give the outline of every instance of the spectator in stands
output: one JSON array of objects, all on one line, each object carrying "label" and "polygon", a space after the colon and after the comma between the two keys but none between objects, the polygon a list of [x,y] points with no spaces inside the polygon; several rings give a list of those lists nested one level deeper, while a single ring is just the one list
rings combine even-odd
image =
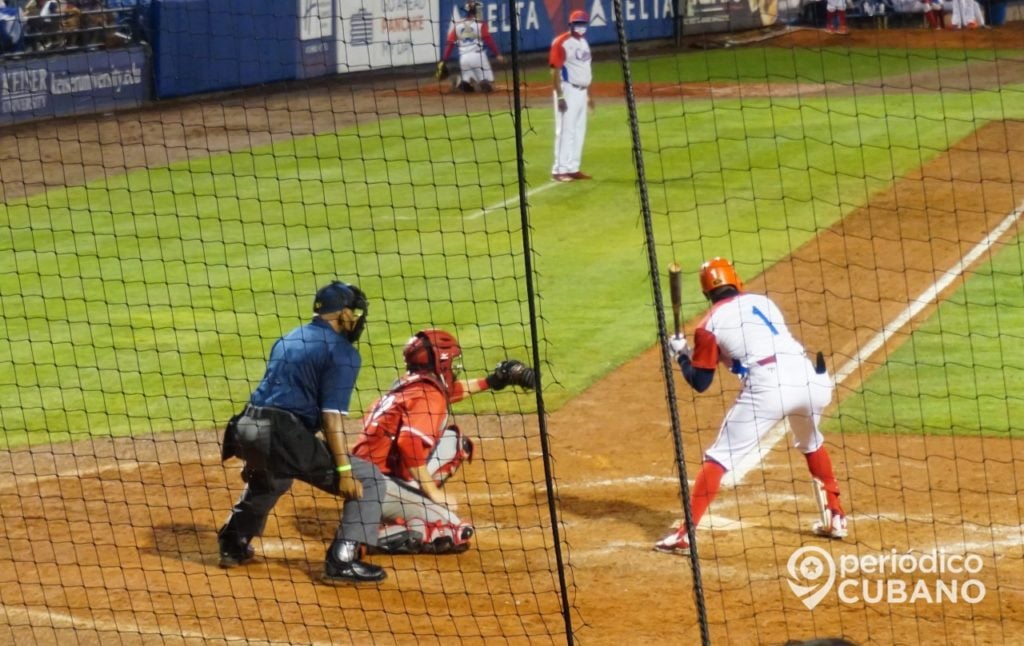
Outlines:
[{"label": "spectator in stands", "polygon": [[75,7],[80,13],[80,23],[76,43],[81,46],[90,46],[105,43],[113,34],[115,30],[112,17],[106,11],[102,0],[69,0],[70,5]]},{"label": "spectator in stands", "polygon": [[41,0],[41,4],[35,0],[31,0],[25,7],[27,18],[26,38],[31,48],[39,51],[48,50],[59,50],[75,44],[73,36],[77,35],[80,23],[80,11],[65,0]]},{"label": "spectator in stands", "polygon": [[106,0],[107,9],[116,10],[114,17],[118,34],[125,40],[134,41],[149,40],[146,27],[145,16],[151,3],[151,0]]},{"label": "spectator in stands", "polygon": [[7,6],[5,0],[0,0],[0,54],[7,54],[21,51],[24,46],[23,30],[24,24],[24,16],[22,10],[16,6]]}]

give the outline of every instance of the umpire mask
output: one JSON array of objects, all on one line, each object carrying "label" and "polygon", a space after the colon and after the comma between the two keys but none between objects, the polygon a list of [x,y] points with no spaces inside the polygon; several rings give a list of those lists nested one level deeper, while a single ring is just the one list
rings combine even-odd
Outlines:
[{"label": "umpire mask", "polygon": [[[368,303],[365,293],[355,286],[339,281],[335,281],[318,290],[314,302],[314,312],[319,315],[329,314],[349,310],[352,314],[354,321],[342,319],[342,324],[340,334],[352,343],[357,341],[365,328]],[[347,328],[351,323],[351,329]]]},{"label": "umpire mask", "polygon": [[352,329],[344,333],[347,339],[353,344],[357,342],[364,330],[366,325],[366,319],[368,308],[368,302],[364,293],[358,288],[353,285],[348,285],[354,296],[353,300],[349,307],[353,314],[356,318],[356,322]]}]

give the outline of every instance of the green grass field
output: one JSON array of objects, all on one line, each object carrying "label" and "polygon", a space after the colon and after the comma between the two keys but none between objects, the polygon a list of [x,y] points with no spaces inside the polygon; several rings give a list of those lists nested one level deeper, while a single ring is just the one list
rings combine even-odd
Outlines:
[{"label": "green grass field", "polygon": [[[335,277],[358,280],[372,299],[356,408],[364,408],[398,373],[401,346],[413,331],[428,324],[455,329],[466,349],[465,368],[475,376],[507,355],[529,359],[525,279],[511,115],[492,113],[390,119],[324,135],[142,171],[9,203],[0,209],[0,406],[7,446],[72,437],[214,427],[244,402],[262,374],[269,345],[283,332],[306,320],[316,286]],[[742,274],[752,277],[893,182],[991,119],[1024,118],[1020,86],[996,92],[673,101],[639,106],[647,175],[662,265],[675,257],[686,262],[684,312],[694,316],[704,308],[693,277],[701,259],[717,253],[737,257]],[[603,105],[591,118],[583,165],[598,181],[551,186],[552,111],[529,110],[525,149],[530,211],[549,405],[553,409],[657,341],[625,108]],[[1016,397],[1023,361],[1006,369],[1005,334],[965,335],[983,325],[999,331],[1023,328],[1004,313],[1021,311],[1019,251],[1007,250],[996,259],[1003,281],[971,280],[901,352],[865,389],[841,409],[843,430],[892,429],[1005,433],[1021,402]],[[920,52],[775,50],[770,48],[711,52],[640,61],[635,80],[858,81],[987,56],[994,52]],[[462,405],[475,410],[531,408],[534,397],[507,392]],[[943,400],[943,385],[964,399],[983,392],[974,413]],[[921,390],[925,404],[912,414],[894,393],[911,393],[909,384]],[[604,64],[597,72],[613,80],[616,69]],[[990,304],[1001,298],[1013,303],[996,311]]]}]

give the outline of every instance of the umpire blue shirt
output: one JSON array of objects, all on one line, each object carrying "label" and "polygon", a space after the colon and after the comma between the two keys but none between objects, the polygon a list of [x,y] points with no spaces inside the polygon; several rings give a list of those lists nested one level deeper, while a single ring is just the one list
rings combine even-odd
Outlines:
[{"label": "umpire blue shirt", "polygon": [[358,352],[346,338],[334,331],[328,323],[316,317],[310,323],[293,330],[275,342],[271,350],[266,373],[249,400],[251,405],[282,409],[293,413],[311,430],[320,429],[320,411],[346,413],[361,364],[361,358]]}]

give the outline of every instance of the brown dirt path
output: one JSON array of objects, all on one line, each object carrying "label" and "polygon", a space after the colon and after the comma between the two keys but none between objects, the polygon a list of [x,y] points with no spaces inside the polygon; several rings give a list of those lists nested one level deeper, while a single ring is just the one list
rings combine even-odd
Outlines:
[{"label": "brown dirt path", "polygon": [[[850,540],[829,545],[809,535],[814,516],[804,462],[780,442],[765,461],[766,468],[722,495],[711,511],[744,526],[700,533],[705,589],[716,643],[781,643],[791,638],[844,634],[860,643],[971,643],[995,643],[1020,633],[1024,595],[1021,538],[1024,509],[1013,493],[1024,472],[1024,442],[995,439],[906,436],[866,436],[851,434],[827,438],[853,520]],[[644,550],[681,516],[673,467],[673,450],[660,379],[660,354],[655,348],[621,368],[552,416],[569,542],[573,549],[579,607],[588,625],[580,634],[582,643],[691,643],[698,639],[687,561]],[[765,290],[778,300],[809,348],[822,348],[830,357],[833,371],[854,357],[856,351],[1024,201],[1024,123],[996,123],[985,127],[915,174],[907,177],[747,285],[752,290]],[[904,608],[875,605],[844,606],[834,596],[810,614],[784,585],[786,562],[794,548],[815,543],[838,555],[896,548],[926,550],[938,545],[954,551],[982,553],[992,592],[982,605]],[[701,448],[713,440],[722,412],[735,392],[719,384],[699,397],[677,382],[689,474],[698,468]],[[886,359],[885,350],[867,360],[839,390],[840,398]],[[907,339],[906,328],[893,337],[889,349]],[[617,483],[602,487],[582,486],[594,482]]]},{"label": "brown dirt path", "polygon": [[[466,495],[481,530],[476,549],[455,559],[396,559],[385,563],[395,575],[382,589],[327,589],[312,583],[337,513],[337,502],[300,489],[276,513],[258,565],[224,573],[215,567],[213,531],[238,490],[237,467],[218,464],[215,432],[184,433],[174,438],[103,441],[2,455],[0,496],[4,533],[0,540],[0,643],[101,643],[116,634],[199,644],[227,640],[314,642],[439,643],[456,630],[470,643],[537,643],[543,633],[560,642],[561,620],[543,499],[539,444],[531,422],[509,417],[474,420],[487,460],[466,473]],[[713,511],[721,528],[701,531],[701,558],[715,643],[780,643],[787,638],[842,633],[866,643],[1011,642],[1023,632],[1024,598],[1020,528],[1024,514],[1014,483],[1024,482],[1024,447],[1015,440],[910,436],[882,437],[845,434],[828,438],[854,520],[850,541],[826,546],[835,553],[942,546],[982,553],[991,594],[978,606],[843,606],[834,599],[810,614],[785,587],[781,573],[793,548],[816,541],[805,530],[813,517],[801,459],[779,445],[749,479],[722,494]],[[624,366],[549,418],[579,644],[691,643],[697,636],[687,561],[649,552],[649,545],[681,515],[657,352],[652,350]],[[779,299],[809,347],[826,348],[835,369],[1024,198],[1024,125],[995,122],[968,138],[750,283]],[[414,90],[355,91],[335,83],[269,94],[222,97],[196,104],[174,104],[130,114],[19,127],[0,132],[0,176],[4,200],[153,165],[339,128],[363,115],[432,113],[507,103],[507,97],[433,96]],[[677,382],[690,473],[734,393],[730,383],[698,398]],[[889,33],[893,46],[927,46],[936,38],[964,46],[992,46],[988,38],[1023,33],[1009,29],[963,33]],[[819,48],[827,44],[821,31],[801,31],[776,43]],[[1000,61],[982,76],[963,68],[957,78],[991,84],[1006,77]],[[873,357],[838,391],[841,397],[885,358]],[[882,34],[855,32],[844,44],[877,44]],[[836,88],[775,87],[772,92],[840,91]],[[686,87],[679,92],[729,93],[730,88]]]}]

